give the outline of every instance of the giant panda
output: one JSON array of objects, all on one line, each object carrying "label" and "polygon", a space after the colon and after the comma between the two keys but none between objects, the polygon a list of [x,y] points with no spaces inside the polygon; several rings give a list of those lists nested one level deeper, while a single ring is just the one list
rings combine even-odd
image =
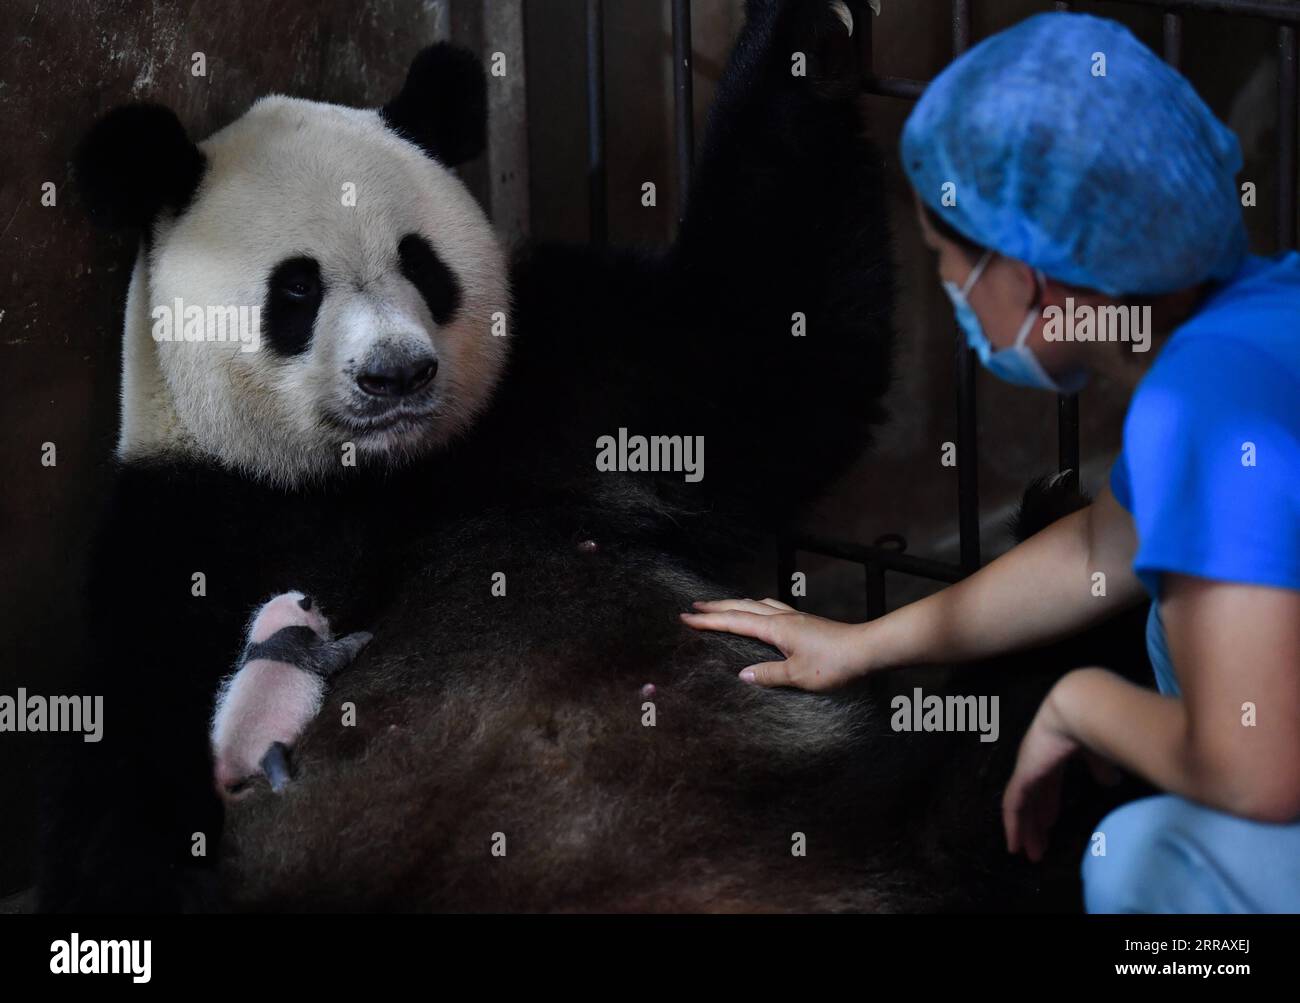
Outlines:
[{"label": "giant panda", "polygon": [[[91,562],[88,687],[106,696],[104,741],[61,750],[46,789],[39,894],[43,910],[803,911],[939,908],[1040,891],[1037,879],[986,860],[997,823],[980,800],[978,838],[919,832],[941,792],[992,792],[1002,778],[977,742],[962,744],[963,769],[943,777],[956,738],[908,742],[891,733],[871,685],[833,696],[751,688],[736,671],[771,654],[750,640],[689,632],[676,617],[692,600],[721,595],[759,541],[821,492],[870,438],[890,376],[892,273],[878,158],[863,135],[845,6],[826,0],[749,0],[746,23],[720,82],[678,239],[662,252],[532,246],[508,261],[482,211],[452,171],[484,147],[485,79],[473,56],[443,44],[420,53],[398,95],[381,109],[354,109],[272,95],[201,143],[164,107],[136,106],[109,112],[86,137],[74,165],[90,215],[141,239],[126,306],[117,480]],[[208,725],[221,681],[236,663],[250,614],[282,595],[311,595],[336,631],[374,636],[331,684],[293,751],[293,778],[224,803],[215,786]],[[259,343],[157,337],[158,310],[175,305],[261,307]],[[703,477],[672,470],[604,469],[597,443],[635,436],[703,437]],[[942,858],[972,878],[965,890],[926,863]],[[791,74],[792,52],[807,54],[807,76]]]}]

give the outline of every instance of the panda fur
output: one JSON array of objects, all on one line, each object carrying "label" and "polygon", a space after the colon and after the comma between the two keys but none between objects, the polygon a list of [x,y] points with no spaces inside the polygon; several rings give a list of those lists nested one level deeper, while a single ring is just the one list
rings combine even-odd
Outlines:
[{"label": "panda fur", "polygon": [[[832,2],[754,0],[719,87],[678,240],[665,252],[534,246],[508,265],[482,213],[451,170],[483,147],[484,78],[472,56],[442,44],[420,55],[401,94],[379,113],[272,96],[197,146],[168,111],[153,106],[112,112],[90,135],[76,163],[90,213],[143,234],[126,310],[120,469],[92,562],[89,691],[105,693],[106,737],[97,747],[72,745],[54,762],[44,818],[40,895],[44,910],[888,910],[1036,901],[1044,873],[995,865],[996,821],[987,811],[1010,766],[968,736],[899,737],[890,732],[878,682],[833,695],[753,689],[736,672],[772,653],[752,640],[688,631],[676,617],[694,599],[719,596],[762,539],[820,494],[869,440],[890,375],[892,278],[878,160],[861,132],[852,44]],[[295,751],[298,776],[282,794],[258,788],[225,810],[214,790],[206,727],[219,681],[236,662],[248,614],[269,597],[296,589],[317,597],[338,632],[371,631],[375,639],[334,683]],[[263,303],[270,326],[259,350],[154,342],[151,309],[179,297],[190,304]],[[704,435],[706,475],[597,472],[594,443],[624,427],[634,434]],[[427,351],[438,357],[431,395],[391,421],[354,392],[374,360],[416,362]],[[939,799],[973,832],[934,828]],[[412,234],[426,245],[411,266],[397,248]],[[808,53],[809,77],[790,75],[791,52]],[[654,686],[655,727],[643,726],[646,686]],[[357,207],[339,206],[342,183],[357,183]],[[791,854],[794,833],[807,839],[808,858]],[[806,316],[807,337],[790,336],[795,314]],[[508,316],[508,337],[491,335],[498,315]],[[346,442],[356,445],[355,467],[339,460]],[[494,573],[505,574],[506,596],[492,594]],[[318,303],[304,325],[301,298]]]}]

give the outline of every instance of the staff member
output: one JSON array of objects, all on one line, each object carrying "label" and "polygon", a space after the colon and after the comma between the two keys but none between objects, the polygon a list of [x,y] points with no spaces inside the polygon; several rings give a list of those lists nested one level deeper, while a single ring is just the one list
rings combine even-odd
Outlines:
[{"label": "staff member", "polygon": [[[901,154],[916,196],[920,224],[968,342],[988,369],[1009,382],[1054,391],[1075,391],[1094,373],[1134,387],[1108,488],[1086,509],[1061,520],[955,586],[866,624],[843,624],[800,613],[774,600],[699,602],[688,624],[757,638],[779,649],[785,660],[750,666],[740,676],[755,685],[827,690],[862,674],[901,665],[978,659],[1068,636],[1150,596],[1147,644],[1159,693],[1130,683],[1101,666],[1072,670],[1049,692],[1024,739],[1002,804],[1008,849],[1040,860],[1057,815],[1064,764],[1081,750],[1133,772],[1168,793],[1127,804],[1101,821],[1105,852],[1084,854],[1085,906],[1093,912],[1300,912],[1300,255],[1248,256],[1236,175],[1242,164],[1239,144],[1182,78],[1116,22],[1060,12],[1036,16],[975,46],[934,79],[905,125]],[[1113,321],[1101,308],[1150,306],[1154,327],[1169,334],[1159,352],[1136,352],[1133,340],[1071,341],[1045,337],[1045,320],[1069,298]],[[1105,574],[1105,596],[1093,595],[1097,572]]]}]

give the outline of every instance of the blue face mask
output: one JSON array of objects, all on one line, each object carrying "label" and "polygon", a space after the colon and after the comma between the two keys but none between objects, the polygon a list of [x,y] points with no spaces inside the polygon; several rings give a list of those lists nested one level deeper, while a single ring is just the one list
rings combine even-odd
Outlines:
[{"label": "blue face mask", "polygon": [[[1026,342],[1038,312],[1036,308],[1030,309],[1021,326],[1012,345],[996,351],[983,331],[980,320],[968,301],[968,295],[982,275],[994,252],[987,250],[974,268],[963,287],[944,280],[943,286],[954,307],[956,318],[970,348],[975,351],[982,365],[1000,379],[1012,384],[1066,394],[1076,392],[1086,383],[1086,372],[1076,372],[1061,382],[1054,380],[1042,366]],[[1036,270],[1036,277],[1041,288],[1045,277]]]}]

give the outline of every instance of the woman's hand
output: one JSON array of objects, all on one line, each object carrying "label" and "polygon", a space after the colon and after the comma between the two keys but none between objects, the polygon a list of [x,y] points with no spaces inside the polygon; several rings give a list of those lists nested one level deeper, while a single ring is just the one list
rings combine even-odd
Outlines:
[{"label": "woman's hand", "polygon": [[682,620],[695,629],[719,631],[754,638],[776,647],[786,656],[784,661],[760,663],[745,668],[739,675],[744,681],[766,687],[791,686],[812,691],[829,690],[843,685],[870,669],[870,660],[862,639],[863,625],[846,624],[800,612],[770,597],[760,602],[747,599],[693,603],[698,612],[681,614]]},{"label": "woman's hand", "polygon": [[1041,860],[1048,846],[1050,830],[1057,820],[1065,765],[1074,753],[1081,753],[1095,780],[1105,786],[1112,786],[1121,780],[1120,771],[1112,762],[1087,747],[1073,733],[1061,705],[1077,698],[1078,684],[1088,682],[1090,677],[1111,675],[1102,669],[1078,669],[1062,677],[1047,695],[1020,745],[1016,766],[1003,797],[1003,815],[1008,851],[1014,853],[1023,850],[1032,862]]},{"label": "woman's hand", "polygon": [[1067,731],[1054,699],[1057,692],[1055,686],[1045,698],[1020,745],[1015,769],[1004,793],[1002,811],[1008,852],[1015,854],[1023,850],[1031,861],[1040,861],[1047,850],[1050,830],[1058,818],[1065,763],[1082,747]]}]

